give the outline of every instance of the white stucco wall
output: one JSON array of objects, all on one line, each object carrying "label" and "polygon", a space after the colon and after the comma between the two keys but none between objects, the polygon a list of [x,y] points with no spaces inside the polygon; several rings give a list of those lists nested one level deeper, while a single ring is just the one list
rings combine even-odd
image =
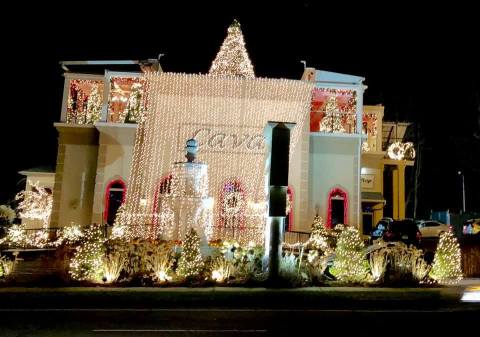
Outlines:
[{"label": "white stucco wall", "polygon": [[320,216],[326,221],[328,209],[328,194],[331,189],[338,187],[347,192],[348,204],[348,224],[353,225],[358,225],[358,203],[359,199],[358,190],[358,155],[354,155],[358,152],[359,140],[356,136],[346,137],[331,135],[311,134],[310,140],[309,187],[309,191],[308,212],[305,226],[310,226],[317,208]]}]

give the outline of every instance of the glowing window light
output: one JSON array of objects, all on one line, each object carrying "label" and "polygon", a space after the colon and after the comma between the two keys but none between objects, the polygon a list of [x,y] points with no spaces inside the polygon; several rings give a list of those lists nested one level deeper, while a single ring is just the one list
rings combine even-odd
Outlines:
[{"label": "glowing window light", "polygon": [[123,122],[132,123],[137,122],[143,118],[144,108],[144,85],[145,85],[143,77],[112,77],[110,80],[110,93],[108,103],[108,121],[110,122],[125,123]]},{"label": "glowing window light", "polygon": [[96,122],[100,119],[103,102],[103,81],[99,80],[88,80],[72,79],[69,84],[69,94],[67,102],[67,123],[84,124],[92,124]]}]

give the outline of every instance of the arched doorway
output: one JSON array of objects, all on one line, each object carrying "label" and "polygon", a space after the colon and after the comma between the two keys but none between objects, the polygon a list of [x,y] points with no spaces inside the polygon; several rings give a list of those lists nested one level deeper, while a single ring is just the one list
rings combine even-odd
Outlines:
[{"label": "arched doorway", "polygon": [[348,221],[347,217],[348,213],[348,197],[347,193],[342,189],[337,187],[332,189],[329,193],[328,198],[328,203],[327,226],[330,228],[334,228],[338,224],[346,224]]},{"label": "arched doorway", "polygon": [[118,210],[125,200],[126,192],[126,184],[121,178],[117,178],[110,181],[107,185],[105,192],[105,198],[104,219],[104,223],[109,225],[113,225]]}]

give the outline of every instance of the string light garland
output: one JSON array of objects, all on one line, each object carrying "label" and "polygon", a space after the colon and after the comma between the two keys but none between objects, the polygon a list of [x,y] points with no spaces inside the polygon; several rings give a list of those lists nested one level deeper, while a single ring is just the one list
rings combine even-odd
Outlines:
[{"label": "string light garland", "polygon": [[241,30],[240,23],[235,19],[228,29],[227,37],[225,39],[217,55],[210,68],[209,74],[213,76],[237,76],[247,78],[254,78],[255,76],[252,64],[249,58],[245,45],[243,34]]},{"label": "string light garland", "polygon": [[150,73],[145,75],[145,119],[139,123],[136,134],[132,163],[124,211],[117,222],[130,227],[125,235],[130,238],[150,238],[158,232],[154,227],[161,223],[160,218],[169,219],[173,215],[159,207],[162,198],[157,196],[161,178],[171,173],[171,164],[182,161],[184,144],[187,139],[194,138],[199,142],[198,160],[208,164],[208,189],[215,204],[213,215],[214,231],[212,239],[217,239],[221,232],[222,222],[220,214],[223,188],[226,181],[239,181],[245,194],[244,215],[240,234],[242,242],[263,242],[263,234],[266,217],[264,178],[264,168],[265,148],[263,130],[268,121],[277,120],[296,123],[291,139],[291,152],[295,147],[303,124],[308,114],[313,83],[281,79],[247,79],[239,77],[217,77],[202,75],[163,73]]}]

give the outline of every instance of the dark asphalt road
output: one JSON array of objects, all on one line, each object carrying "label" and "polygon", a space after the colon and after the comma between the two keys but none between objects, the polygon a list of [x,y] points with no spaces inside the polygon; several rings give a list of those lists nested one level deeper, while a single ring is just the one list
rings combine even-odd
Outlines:
[{"label": "dark asphalt road", "polygon": [[85,288],[81,289],[5,289],[0,289],[0,336],[16,337],[57,336],[77,337],[102,336],[223,336],[227,337],[234,336],[371,336],[476,336],[471,331],[477,327],[480,315],[480,303],[464,303],[460,301],[461,289],[390,289],[316,288],[299,290],[237,289],[132,289]]},{"label": "dark asphalt road", "polygon": [[410,309],[381,309],[369,308],[352,310],[348,309],[236,309],[232,308],[162,309],[130,309],[126,308],[94,309],[0,309],[0,336],[14,337],[53,336],[83,337],[88,336],[263,336],[319,336],[323,335],[380,336],[387,332],[387,336],[441,336],[453,327],[457,337],[465,334],[477,325],[480,310],[480,306],[459,304],[451,307],[424,310]]}]

